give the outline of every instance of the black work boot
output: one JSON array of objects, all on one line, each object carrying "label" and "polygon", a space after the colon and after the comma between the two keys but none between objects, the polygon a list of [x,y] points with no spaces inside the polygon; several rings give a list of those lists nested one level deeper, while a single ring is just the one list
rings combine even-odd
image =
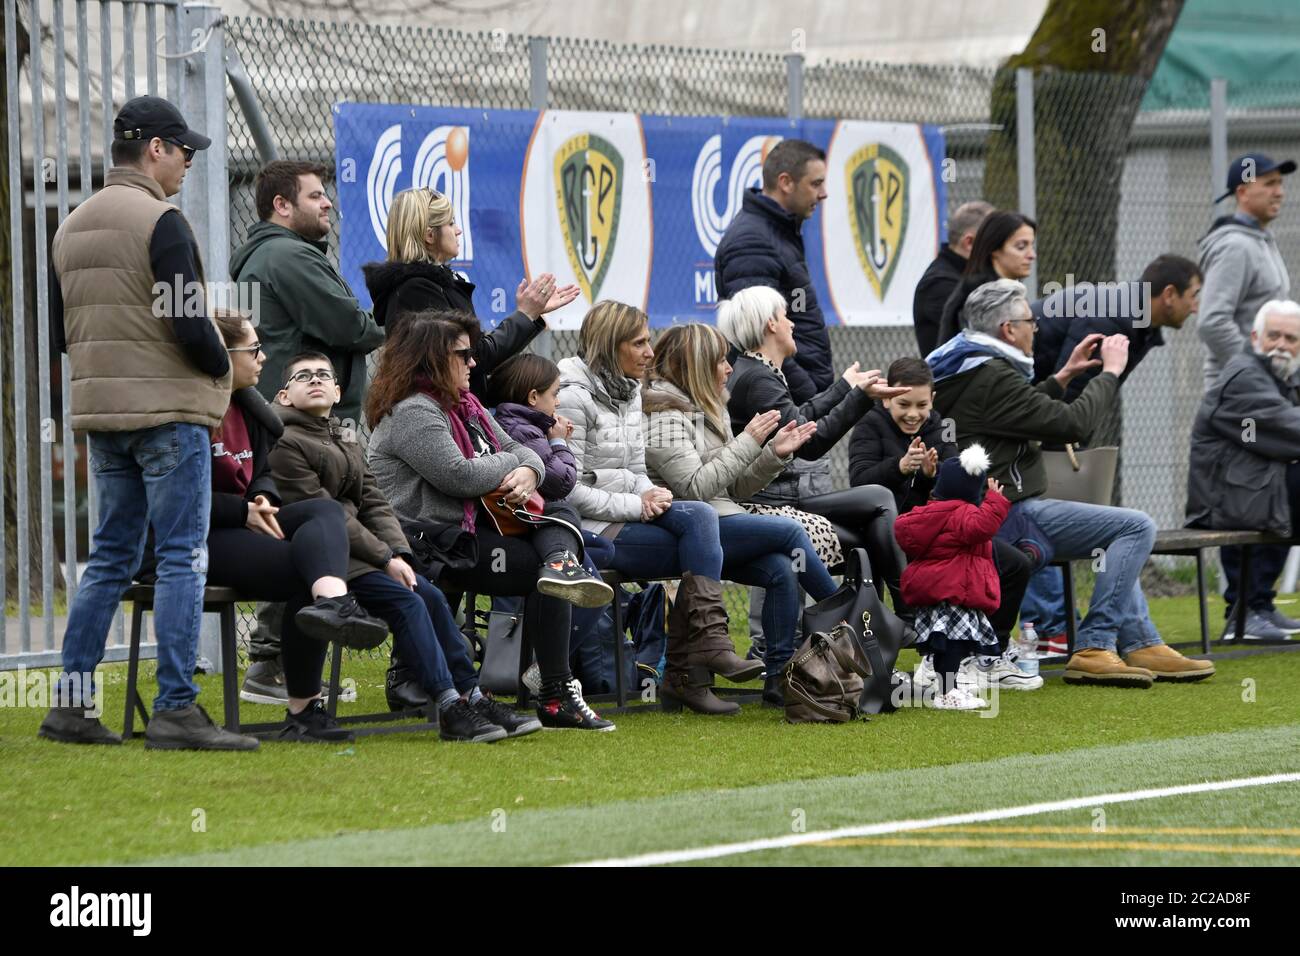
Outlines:
[{"label": "black work boot", "polygon": [[184,708],[156,712],[146,728],[146,749],[187,750],[249,751],[258,749],[259,741],[255,738],[236,734],[215,725],[201,705],[194,703]]},{"label": "black work boot", "polygon": [[56,706],[51,709],[41,724],[37,734],[41,737],[63,743],[118,745],[122,744],[122,738],[103,725],[98,718],[86,716],[86,708],[71,706]]}]

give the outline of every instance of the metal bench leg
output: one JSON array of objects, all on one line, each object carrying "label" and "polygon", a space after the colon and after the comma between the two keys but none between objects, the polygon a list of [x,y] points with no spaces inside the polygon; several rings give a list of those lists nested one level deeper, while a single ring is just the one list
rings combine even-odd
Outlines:
[{"label": "metal bench leg", "polygon": [[530,614],[532,603],[540,599],[540,593],[535,591],[525,598],[521,610],[523,617],[523,625],[521,632],[517,681],[516,706],[521,709],[530,706],[531,695],[527,686],[523,680],[523,676],[532,664],[534,657],[534,651],[529,619],[535,615],[540,615],[540,610]]},{"label": "metal bench leg", "polygon": [[1239,568],[1239,579],[1237,583],[1237,599],[1235,611],[1235,629],[1234,640],[1243,641],[1246,628],[1248,593],[1248,584],[1251,572],[1251,553],[1252,549],[1250,545],[1242,545],[1240,549],[1241,557]]},{"label": "metal bench leg", "polygon": [[1198,601],[1202,652],[1206,654],[1210,653],[1207,596],[1207,589],[1204,564],[1204,549],[1196,549],[1196,566]]},{"label": "metal bench leg", "polygon": [[233,733],[239,733],[238,660],[236,638],[235,604],[224,604],[219,611],[220,627],[225,729]]},{"label": "metal bench leg", "polygon": [[1062,566],[1063,587],[1066,616],[1067,654],[1073,656],[1076,638],[1076,604],[1072,574],[1072,565],[1069,561]]},{"label": "metal bench leg", "polygon": [[327,707],[328,714],[334,718],[337,714],[343,645],[338,642],[334,642],[333,646],[329,682],[329,691]]},{"label": "metal bench leg", "polygon": [[133,606],[129,651],[125,711],[123,725],[123,740],[130,739],[133,735],[135,710],[139,707],[143,723],[147,726],[148,717],[139,698],[137,688],[141,634],[143,620],[143,605],[138,601],[134,601]]},{"label": "metal bench leg", "polygon": [[616,672],[615,677],[617,701],[620,708],[627,705],[627,690],[624,679],[625,667],[624,640],[624,623],[620,596],[621,584],[615,584],[614,589],[613,606],[612,604],[615,645],[615,660]]}]

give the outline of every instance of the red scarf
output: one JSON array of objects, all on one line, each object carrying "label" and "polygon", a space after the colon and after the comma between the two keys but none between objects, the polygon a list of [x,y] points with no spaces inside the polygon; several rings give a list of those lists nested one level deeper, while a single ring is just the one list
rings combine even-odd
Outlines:
[{"label": "red scarf", "polygon": [[[448,414],[453,440],[467,461],[475,457],[474,445],[470,437],[467,425],[472,421],[478,424],[494,452],[499,452],[500,448],[489,414],[476,397],[467,389],[460,390],[460,401],[454,405],[447,402],[434,391],[431,380],[426,376],[418,376],[415,381],[416,387],[424,394],[431,398]],[[464,514],[461,528],[471,533],[475,533],[477,499],[463,499]]]}]

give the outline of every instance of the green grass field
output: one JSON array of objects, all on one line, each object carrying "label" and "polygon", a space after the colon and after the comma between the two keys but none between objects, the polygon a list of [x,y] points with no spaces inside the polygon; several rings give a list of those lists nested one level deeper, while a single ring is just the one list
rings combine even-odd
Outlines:
[{"label": "green grass field", "polygon": [[[121,748],[68,748],[37,739],[39,708],[0,707],[0,835],[10,865],[136,863],[235,864],[568,863],[711,845],[905,819],[921,819],[1122,791],[1300,771],[1300,654],[1282,651],[1221,659],[1214,679],[1197,685],[1159,685],[1148,691],[1069,687],[1052,678],[1040,692],[1001,694],[998,716],[907,710],[847,726],[787,725],[778,712],[748,705],[737,718],[710,719],[650,711],[618,715],[616,734],[545,733],[490,746],[445,744],[432,733],[369,736],[345,748],[266,744],[253,755],[146,752],[138,739]],[[1108,806],[1101,821],[1088,809],[936,830],[830,840],[703,861],[720,864],[1015,864],[1262,865],[1295,863],[1300,856],[1300,783],[1285,784]],[[1171,643],[1196,637],[1195,598],[1152,599],[1153,618]],[[343,714],[383,709],[383,663],[364,657],[345,666],[360,696]],[[107,724],[120,728],[124,666],[110,667],[105,706]],[[203,700],[215,715],[220,711],[219,677],[205,677]],[[274,720],[282,711],[244,704],[244,721]]]}]

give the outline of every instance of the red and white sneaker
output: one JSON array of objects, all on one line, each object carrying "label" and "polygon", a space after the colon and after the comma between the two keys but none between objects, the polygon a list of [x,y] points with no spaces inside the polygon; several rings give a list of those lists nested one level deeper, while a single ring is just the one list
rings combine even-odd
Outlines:
[{"label": "red and white sneaker", "polygon": [[1065,632],[1047,637],[1040,637],[1037,647],[1037,652],[1040,657],[1049,656],[1063,656],[1068,655],[1068,641]]}]

